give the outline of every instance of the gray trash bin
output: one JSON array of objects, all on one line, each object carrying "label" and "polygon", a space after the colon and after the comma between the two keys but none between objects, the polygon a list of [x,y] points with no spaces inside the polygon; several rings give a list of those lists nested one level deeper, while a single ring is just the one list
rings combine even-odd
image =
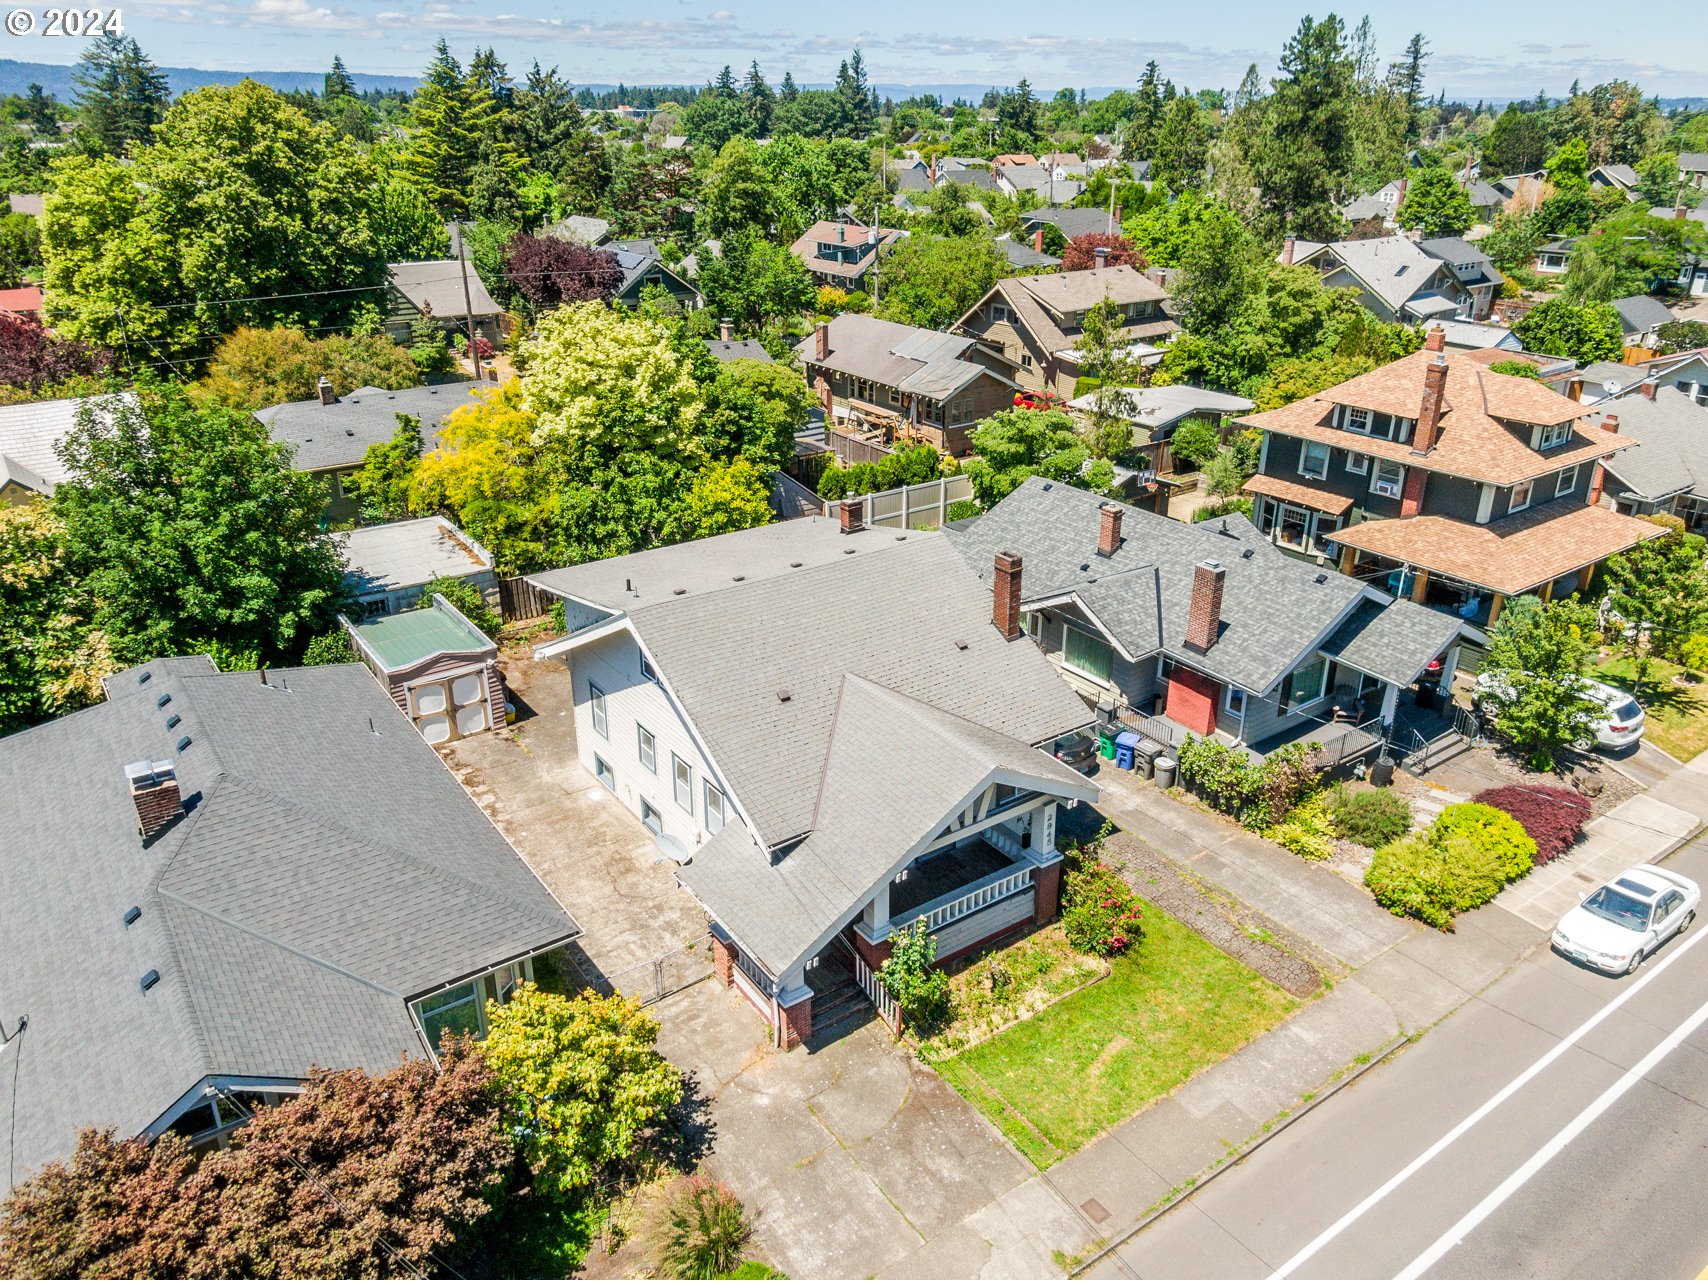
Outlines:
[{"label": "gray trash bin", "polygon": [[1175,783],[1177,763],[1172,757],[1160,756],[1155,760],[1155,779],[1158,786],[1164,789],[1171,788]]},{"label": "gray trash bin", "polygon": [[1141,778],[1150,779],[1154,777],[1157,759],[1166,751],[1164,745],[1153,740],[1141,737],[1134,751],[1134,769]]}]

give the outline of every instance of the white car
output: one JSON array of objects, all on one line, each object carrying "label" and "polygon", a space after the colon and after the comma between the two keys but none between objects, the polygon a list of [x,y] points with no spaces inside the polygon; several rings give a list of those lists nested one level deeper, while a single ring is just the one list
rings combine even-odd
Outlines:
[{"label": "white car", "polygon": [[[1584,695],[1602,705],[1603,711],[1596,719],[1594,743],[1584,742],[1578,745],[1586,749],[1592,746],[1616,752],[1633,747],[1643,736],[1646,718],[1642,708],[1628,692],[1608,684],[1584,677],[1582,685]],[[1499,707],[1512,693],[1510,684],[1502,672],[1490,671],[1478,675],[1473,692],[1474,703],[1480,711],[1486,706]]]},{"label": "white car", "polygon": [[1586,896],[1562,918],[1551,936],[1554,947],[1569,957],[1605,972],[1629,974],[1664,941],[1684,931],[1692,921],[1701,899],[1701,888],[1689,878],[1646,863],[1630,869]]}]

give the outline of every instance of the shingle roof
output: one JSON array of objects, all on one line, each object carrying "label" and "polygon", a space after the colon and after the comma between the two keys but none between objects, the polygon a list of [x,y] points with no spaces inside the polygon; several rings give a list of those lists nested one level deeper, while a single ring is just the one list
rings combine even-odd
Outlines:
[{"label": "shingle roof", "polygon": [[1437,442],[1427,455],[1416,455],[1411,444],[1352,434],[1329,425],[1335,404],[1357,406],[1414,420],[1421,414],[1426,366],[1437,356],[1426,348],[1285,407],[1240,418],[1244,425],[1363,452],[1411,466],[1504,485],[1540,476],[1573,464],[1595,459],[1626,446],[1618,437],[1584,421],[1576,422],[1571,440],[1544,453],[1530,448],[1528,425],[1565,423],[1586,418],[1585,407],[1534,380],[1493,373],[1471,354],[1442,352],[1448,368],[1444,404]]},{"label": "shingle roof", "polygon": [[1612,305],[1619,315],[1626,333],[1640,333],[1653,327],[1673,321],[1675,317],[1667,307],[1657,299],[1647,295],[1637,295],[1613,300]]},{"label": "shingle roof", "polygon": [[773,863],[738,824],[731,824],[678,871],[679,879],[772,974],[781,975],[826,933],[856,910],[863,896],[921,841],[929,837],[998,771],[1011,785],[1026,781],[1071,798],[1095,799],[1097,788],[1037,749],[862,676],[844,678],[833,711],[811,836]]},{"label": "shingle roof", "polygon": [[[1261,693],[1268,690],[1372,589],[1339,574],[1322,572],[1277,550],[1240,515],[1188,525],[1130,507],[1123,508],[1123,543],[1110,558],[1096,555],[1104,499],[1085,490],[1032,478],[966,529],[948,535],[983,579],[990,580],[994,553],[1005,549],[1022,555],[1022,600],[1033,603],[1077,595],[1135,659],[1162,651],[1213,677]],[[1218,560],[1226,570],[1222,629],[1216,644],[1203,655],[1184,646],[1194,567],[1205,560]]]},{"label": "shingle roof", "polygon": [[600,245],[609,238],[613,226],[608,220],[590,216],[570,215],[544,228],[542,234],[556,238],[592,246]]},{"label": "shingle roof", "polygon": [[[1053,225],[1069,239],[1088,234],[1109,232],[1113,218],[1108,210],[1072,207],[1057,208],[1042,208],[1030,211],[1023,216],[1023,223],[1029,229],[1035,226]],[[1116,222],[1113,230],[1120,233],[1120,224]]]},{"label": "shingle roof", "polygon": [[388,264],[390,283],[419,310],[438,319],[460,318],[471,312],[476,318],[497,315],[502,309],[493,299],[473,267],[466,270],[467,298],[464,293],[465,270],[457,260],[447,259]]},{"label": "shingle roof", "polygon": [[1697,404],[1685,391],[1675,387],[1659,387],[1652,401],[1643,396],[1627,396],[1611,408],[1618,414],[1620,434],[1638,443],[1610,460],[1606,469],[1617,485],[1609,484],[1610,493],[1622,489],[1651,502],[1683,492],[1708,499],[1708,408]]},{"label": "shingle roof", "polygon": [[[268,673],[215,674],[206,660],[161,660],[108,679],[109,702],[0,740],[0,772],[7,780],[7,856],[0,860],[0,897],[16,907],[0,940],[0,1020],[9,1029],[24,1015],[30,1023],[0,1081],[0,1138],[12,1152],[11,1179],[69,1152],[79,1126],[107,1126],[138,1134],[209,1073],[301,1079],[312,1065],[383,1070],[422,1050],[405,999],[568,938],[578,929],[474,804],[365,668],[355,664]],[[140,841],[124,768],[138,759],[172,762],[188,812],[146,847]],[[138,981],[151,968],[161,980],[145,994]],[[130,927],[121,918],[133,905],[142,913]]]},{"label": "shingle roof", "polygon": [[821,361],[816,354],[816,336],[810,335],[795,346],[796,355],[805,363],[862,378],[937,401],[953,395],[983,375],[1010,385],[1007,380],[987,366],[961,357],[977,344],[972,338],[936,332],[860,314],[844,312],[828,322],[829,355]]},{"label": "shingle roof", "polygon": [[1459,619],[1402,599],[1384,605],[1365,600],[1320,647],[1322,651],[1363,672],[1404,688],[1410,686],[1426,668],[1462,632]]},{"label": "shingle roof", "polygon": [[1511,595],[1529,591],[1663,532],[1650,523],[1570,499],[1546,502],[1485,525],[1434,515],[1367,521],[1349,526],[1333,535],[1336,542],[1394,560],[1440,572],[1487,589]]},{"label": "shingle roof", "polygon": [[[1359,241],[1341,241],[1324,246],[1318,251],[1331,253],[1392,311],[1398,311],[1416,296],[1434,287],[1441,273],[1441,263],[1408,239],[1398,235]],[[1295,262],[1304,260],[1296,245]]]},{"label": "shingle roof", "polygon": [[721,362],[729,362],[739,360],[750,360],[762,363],[774,363],[773,358],[759,340],[753,339],[722,341],[715,339],[706,339],[706,345],[710,353]]},{"label": "shingle roof", "polygon": [[1036,250],[1029,244],[1005,235],[997,238],[996,244],[1012,268],[1021,269],[1041,267],[1060,267],[1062,259]]},{"label": "shingle roof", "polygon": [[444,517],[432,516],[380,525],[364,526],[336,535],[342,547],[349,579],[359,598],[421,585],[440,577],[464,577],[493,569],[493,556]]},{"label": "shingle roof", "polygon": [[[1153,430],[1170,426],[1196,413],[1228,414],[1245,412],[1255,408],[1255,402],[1239,396],[1184,384],[1169,384],[1157,386],[1126,388],[1116,411],[1136,423]],[[1070,407],[1088,411],[1096,407],[1093,392],[1069,401]]]},{"label": "shingle roof", "polygon": [[[1090,309],[1106,299],[1120,306],[1138,302],[1164,302],[1168,291],[1128,265],[1042,275],[1013,277],[1000,280],[957,321],[957,327],[966,325],[993,295],[1002,297],[1012,309],[1018,322],[1050,353],[1072,347],[1076,339],[1062,329],[1077,311]],[[1151,332],[1157,336],[1180,328],[1173,320],[1161,319],[1123,328]]]},{"label": "shingle roof", "polygon": [[853,279],[867,273],[875,259],[869,253],[854,263],[817,257],[817,245],[821,243],[846,244],[863,243],[876,230],[880,248],[891,245],[907,234],[900,229],[876,228],[822,219],[804,231],[791,246],[791,252],[814,272]]},{"label": "shingle roof", "polygon": [[46,493],[71,476],[58,454],[56,447],[75,427],[78,414],[86,406],[96,413],[109,413],[119,404],[135,404],[135,394],[126,392],[114,397],[93,397],[52,400],[0,406],[0,454],[22,469],[17,479],[25,480],[32,475],[47,483]]},{"label": "shingle roof", "polygon": [[1260,473],[1249,478],[1243,486],[1245,492],[1273,497],[1334,515],[1342,515],[1354,505],[1352,498],[1316,488],[1280,477]]},{"label": "shingle roof", "polygon": [[425,451],[430,452],[438,446],[440,426],[453,410],[469,403],[478,384],[457,382],[391,391],[366,387],[325,406],[316,398],[258,409],[253,416],[268,427],[273,440],[293,448],[296,469],[310,472],[360,466],[369,447],[390,441],[397,431],[399,413],[419,418]]}]

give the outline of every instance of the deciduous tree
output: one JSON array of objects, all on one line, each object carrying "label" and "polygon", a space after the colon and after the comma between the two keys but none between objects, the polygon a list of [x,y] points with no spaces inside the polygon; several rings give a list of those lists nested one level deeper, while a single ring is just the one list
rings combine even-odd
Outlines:
[{"label": "deciduous tree", "polygon": [[[1068,240],[1061,255],[1063,271],[1076,271],[1106,266],[1110,267],[1126,265],[1142,269],[1146,264],[1145,259],[1124,235],[1101,232],[1090,232]],[[1098,249],[1107,250],[1101,261],[1097,254]]]},{"label": "deciduous tree", "polygon": [[1514,331],[1529,351],[1571,358],[1581,364],[1619,360],[1623,350],[1623,327],[1617,313],[1606,302],[1578,305],[1556,298],[1539,303],[1514,324]]},{"label": "deciduous tree", "polygon": [[504,249],[503,271],[516,290],[537,308],[544,309],[574,302],[609,302],[623,282],[624,272],[614,253],[558,238],[517,232]]},{"label": "deciduous tree", "polygon": [[1426,238],[1461,236],[1474,222],[1475,216],[1468,193],[1445,168],[1431,166],[1418,171],[1407,184],[1406,197],[1396,213],[1396,221],[1405,229],[1418,231]]},{"label": "deciduous tree", "polygon": [[931,329],[947,329],[989,290],[996,280],[1007,274],[1006,261],[991,239],[956,239],[918,235],[906,238],[885,252],[880,271],[880,302],[877,313],[883,318]]},{"label": "deciduous tree", "polygon": [[1589,735],[1600,706],[1584,693],[1583,676],[1589,661],[1595,617],[1592,609],[1574,600],[1559,600],[1544,604],[1534,595],[1510,599],[1490,633],[1490,646],[1482,670],[1500,674],[1501,684],[1489,697],[1497,729],[1525,753],[1536,768],[1551,769],[1557,754]]},{"label": "deciduous tree", "polygon": [[350,337],[334,335],[315,340],[298,328],[277,326],[270,328],[242,327],[218,344],[205,376],[191,388],[194,399],[219,403],[234,409],[251,410],[315,397],[320,376],[328,377],[336,396],[346,396],[362,386],[392,390],[418,385],[417,369],[407,350],[381,335]]}]

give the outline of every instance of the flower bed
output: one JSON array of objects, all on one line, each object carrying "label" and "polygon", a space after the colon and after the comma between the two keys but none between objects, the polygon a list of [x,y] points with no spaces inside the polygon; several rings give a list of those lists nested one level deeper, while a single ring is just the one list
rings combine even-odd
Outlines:
[{"label": "flower bed", "polygon": [[1058,923],[1039,930],[962,968],[950,978],[949,1020],[932,1035],[917,1042],[923,1056],[932,1059],[948,1058],[992,1037],[1110,973],[1108,961],[1076,951],[1068,942],[1063,927]]}]

